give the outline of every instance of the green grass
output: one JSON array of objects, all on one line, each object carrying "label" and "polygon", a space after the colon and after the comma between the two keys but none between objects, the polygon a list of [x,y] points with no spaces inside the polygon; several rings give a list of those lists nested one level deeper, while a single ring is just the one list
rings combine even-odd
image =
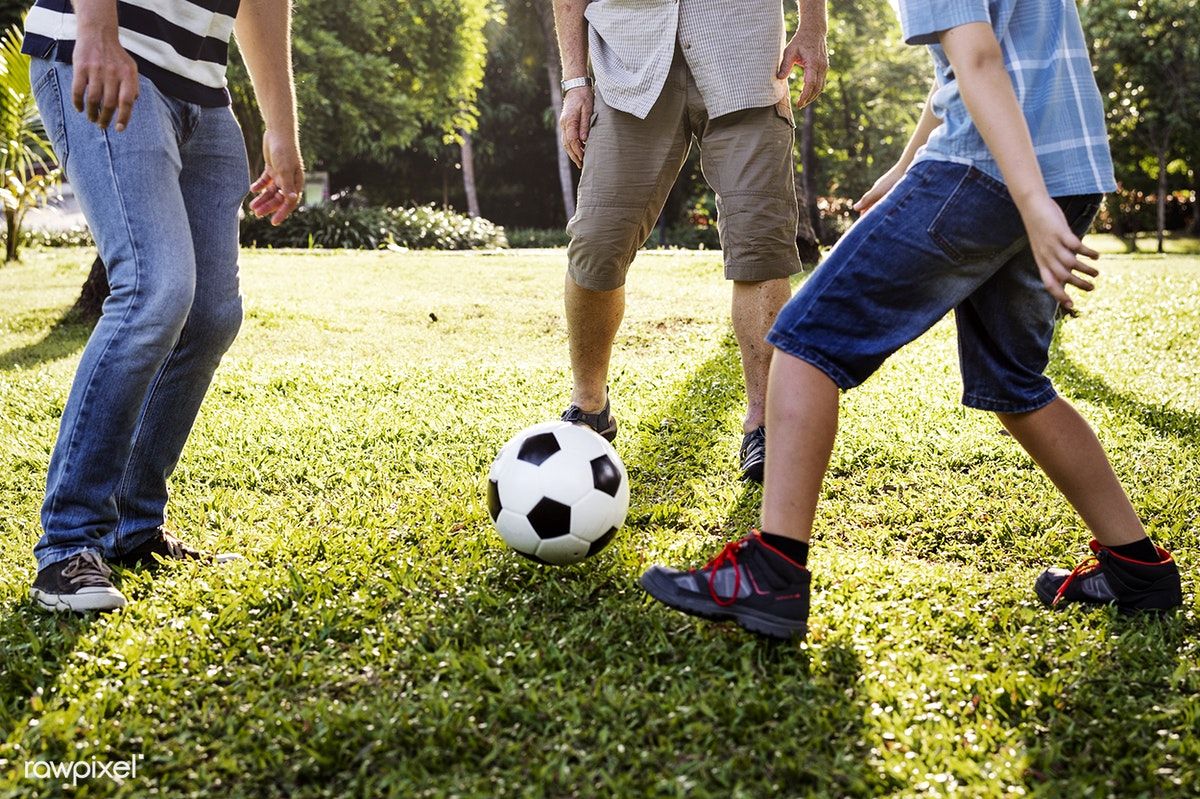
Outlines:
[{"label": "green grass", "polygon": [[[808,643],[780,645],[671,613],[646,601],[634,581],[649,562],[693,563],[754,523],[760,494],[734,481],[742,394],[738,361],[727,323],[728,292],[714,254],[644,253],[635,265],[612,380],[634,490],[628,526],[604,554],[576,568],[540,569],[507,552],[488,524],[481,488],[490,459],[512,432],[560,412],[569,386],[560,295],[563,255],[246,253],[247,322],[217,379],[174,480],[171,525],[195,544],[245,553],[247,564],[123,575],[129,608],[97,619],[52,618],[28,605],[40,493],[53,436],[85,330],[56,323],[83,279],[88,253],[57,250],[0,274],[0,796],[678,796],[899,796],[1194,797],[1200,794],[1200,633],[1193,579],[1200,561],[1200,257],[1106,257],[1101,287],[1062,328],[1051,367],[1057,383],[1095,425],[1154,537],[1175,551],[1185,574],[1186,609],[1166,620],[1126,620],[1107,610],[1044,611],[1030,585],[1045,564],[1078,562],[1088,534],[993,418],[960,408],[952,327],[944,322],[847,398],[813,552],[814,607]],[[124,759],[144,753],[137,781],[91,781],[75,792],[22,777],[27,759]]]}]

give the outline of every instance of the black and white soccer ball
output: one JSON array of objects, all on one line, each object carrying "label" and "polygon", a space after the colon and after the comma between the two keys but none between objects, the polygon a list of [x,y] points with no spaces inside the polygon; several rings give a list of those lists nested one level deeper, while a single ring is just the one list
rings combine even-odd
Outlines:
[{"label": "black and white soccer ball", "polygon": [[515,552],[543,564],[564,565],[580,561],[606,548],[624,523],[629,506],[629,484],[626,469],[613,447],[590,428],[559,421],[536,425],[519,433],[502,448],[488,475],[488,501],[490,514],[500,535]]}]

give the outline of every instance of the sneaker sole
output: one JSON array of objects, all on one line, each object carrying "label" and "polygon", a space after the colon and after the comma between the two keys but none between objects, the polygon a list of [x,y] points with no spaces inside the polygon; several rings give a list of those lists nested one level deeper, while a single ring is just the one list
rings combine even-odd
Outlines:
[{"label": "sneaker sole", "polygon": [[673,584],[659,585],[646,573],[638,580],[642,588],[654,599],[673,609],[695,617],[714,622],[733,621],[746,630],[756,634],[775,639],[786,640],[805,637],[807,632],[807,623],[780,619],[753,609],[742,608],[713,611],[710,606],[702,601],[691,602],[686,595],[682,596],[675,593]]},{"label": "sneaker sole", "polygon": [[53,594],[36,589],[31,589],[30,594],[32,600],[42,609],[53,612],[68,612],[81,613],[110,611],[120,609],[126,606],[127,600],[117,589],[105,589],[93,592],[72,594]]}]

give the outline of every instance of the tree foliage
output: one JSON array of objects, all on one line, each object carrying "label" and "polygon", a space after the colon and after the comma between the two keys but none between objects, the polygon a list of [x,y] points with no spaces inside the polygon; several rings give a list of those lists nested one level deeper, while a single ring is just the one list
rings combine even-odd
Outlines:
[{"label": "tree foliage", "polygon": [[45,135],[45,131],[37,109],[30,81],[30,58],[21,52],[22,30],[15,25],[5,31],[0,41],[0,195],[5,217],[6,261],[19,260],[20,228],[26,212],[44,198],[60,177],[57,160]]},{"label": "tree foliage", "polygon": [[1195,174],[1200,165],[1200,0],[1088,0],[1082,8],[1085,31],[1089,36],[1098,85],[1105,96],[1108,125],[1118,179],[1126,189],[1134,190],[1154,186],[1158,194],[1160,231],[1165,218],[1167,194],[1172,185],[1195,186]]},{"label": "tree foliage", "polygon": [[[442,137],[452,137],[458,129],[473,130],[476,124],[475,97],[482,81],[486,52],[483,28],[492,11],[490,0],[295,0],[293,28],[294,62],[304,150],[309,163],[322,168],[363,157],[386,161],[430,131]],[[254,143],[261,128],[248,77],[239,58],[232,62],[230,80],[238,115],[248,131],[247,140]]]}]

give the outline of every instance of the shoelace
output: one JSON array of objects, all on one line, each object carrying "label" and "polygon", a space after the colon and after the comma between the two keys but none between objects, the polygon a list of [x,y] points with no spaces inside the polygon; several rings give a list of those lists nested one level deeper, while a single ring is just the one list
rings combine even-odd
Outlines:
[{"label": "shoelace", "polygon": [[[708,570],[708,587],[711,597],[718,606],[727,607],[735,603],[739,594],[741,578],[737,556],[737,552],[748,542],[749,536],[741,539],[730,542],[703,568]],[[715,585],[716,573],[727,563],[731,565],[735,576],[732,596],[725,598],[720,596],[716,590]]]},{"label": "shoelace", "polygon": [[96,552],[89,550],[75,556],[63,570],[62,575],[75,585],[82,587],[104,587],[109,585],[108,577],[113,573]]},{"label": "shoelace", "polygon": [[1058,590],[1051,606],[1056,606],[1065,595],[1072,583],[1077,579],[1090,574],[1099,569],[1101,565],[1097,556],[1102,548],[1098,542],[1094,540],[1089,543],[1093,554],[1078,565],[1066,578]]}]

